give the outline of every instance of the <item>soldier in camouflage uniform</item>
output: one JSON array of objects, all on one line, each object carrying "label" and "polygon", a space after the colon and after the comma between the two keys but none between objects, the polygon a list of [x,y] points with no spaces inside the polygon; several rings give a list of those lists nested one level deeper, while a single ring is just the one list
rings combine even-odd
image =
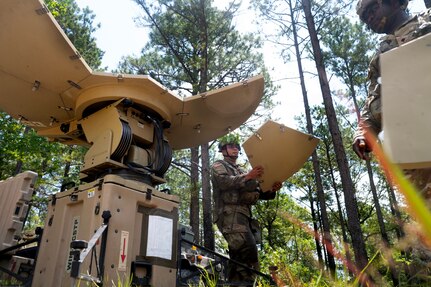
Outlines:
[{"label": "soldier in camouflage uniform", "polygon": [[[380,44],[369,65],[368,78],[369,82],[368,91],[368,95],[365,106],[361,112],[361,120],[353,142],[353,148],[356,154],[362,159],[368,159],[367,153],[371,151],[371,146],[364,136],[366,132],[371,132],[377,135],[382,131],[381,113],[381,102],[380,69],[379,58],[380,54],[386,52],[403,44],[428,33],[431,31],[431,9],[412,18],[406,11],[408,0],[359,0],[357,7],[357,13],[362,21],[372,30],[377,33],[382,33],[387,34],[381,40]],[[431,168],[424,169],[406,170],[405,173],[422,193],[426,199],[430,202],[431,196]]]},{"label": "soldier in camouflage uniform", "polygon": [[[255,236],[257,235],[258,229],[251,215],[251,206],[255,204],[260,199],[274,199],[276,191],[282,187],[280,182],[275,183],[271,191],[265,192],[260,192],[258,179],[264,172],[263,167],[257,166],[248,172],[243,171],[236,163],[240,150],[239,139],[238,135],[232,133],[222,138],[219,142],[219,150],[223,155],[224,159],[216,161],[211,168],[211,179],[213,187],[214,209],[214,221],[222,233],[228,244],[230,258],[247,266],[252,269],[259,270],[258,255]],[[229,282],[253,282],[255,278],[255,273],[236,264],[229,264]]]}]

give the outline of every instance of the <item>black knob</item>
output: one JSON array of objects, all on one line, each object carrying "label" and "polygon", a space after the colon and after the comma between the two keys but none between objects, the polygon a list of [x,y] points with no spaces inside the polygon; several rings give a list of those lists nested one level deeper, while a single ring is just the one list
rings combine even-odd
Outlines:
[{"label": "black knob", "polygon": [[66,133],[68,132],[70,128],[70,124],[68,123],[62,123],[60,126],[60,130],[65,133]]},{"label": "black knob", "polygon": [[83,240],[75,240],[70,243],[70,248],[74,249],[78,249],[80,250],[84,249],[88,247],[88,245],[87,241]]}]

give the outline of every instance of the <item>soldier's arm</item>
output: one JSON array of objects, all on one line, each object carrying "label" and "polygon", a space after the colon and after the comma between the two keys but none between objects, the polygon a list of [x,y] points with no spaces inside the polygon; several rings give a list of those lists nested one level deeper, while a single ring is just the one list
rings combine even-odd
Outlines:
[{"label": "soldier's arm", "polygon": [[211,171],[211,175],[214,181],[216,181],[220,188],[225,189],[234,189],[249,190],[253,190],[258,187],[258,182],[255,180],[249,179],[246,174],[235,175],[231,175],[223,164],[219,162],[213,164]]},{"label": "soldier's arm", "polygon": [[368,159],[368,153],[372,151],[371,145],[367,141],[365,136],[367,132],[371,132],[377,135],[381,130],[381,122],[377,120],[373,117],[370,108],[371,101],[377,106],[381,106],[380,89],[380,85],[378,82],[378,78],[380,73],[379,60],[379,52],[373,58],[369,66],[368,79],[370,82],[369,86],[368,95],[365,105],[361,111],[360,120],[356,131],[354,137],[352,146],[354,151],[360,158],[365,160]]}]

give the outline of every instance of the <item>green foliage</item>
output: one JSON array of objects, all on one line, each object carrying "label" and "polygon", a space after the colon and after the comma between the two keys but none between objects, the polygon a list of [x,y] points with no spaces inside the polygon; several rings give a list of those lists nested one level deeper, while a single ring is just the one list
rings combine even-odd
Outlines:
[{"label": "green foliage", "polygon": [[117,278],[115,279],[109,278],[105,278],[104,283],[105,284],[101,284],[94,281],[85,281],[81,279],[78,279],[78,281],[76,284],[77,287],[84,287],[82,286],[89,287],[109,286],[116,287],[132,287],[137,285],[133,283],[133,279],[132,275],[128,276],[124,274],[123,276],[117,273]]},{"label": "green foliage", "polygon": [[[142,56],[138,58],[126,57],[120,66],[120,70],[131,73],[148,74],[172,90],[185,91],[188,95],[195,94],[199,91],[204,76],[209,90],[243,80],[262,70],[262,55],[256,52],[261,46],[260,39],[251,34],[241,35],[232,25],[232,20],[239,5],[232,5],[227,11],[222,11],[212,6],[212,1],[195,2],[191,1],[176,1],[168,0],[158,1],[158,5],[152,5],[142,0],[135,0],[139,5],[149,13],[143,20],[153,28],[150,33],[150,40],[142,51]],[[202,70],[205,65],[207,70]]]},{"label": "green foliage", "polygon": [[100,69],[101,62],[104,52],[97,47],[96,40],[92,35],[99,26],[100,28],[100,24],[95,25],[93,23],[95,16],[92,11],[87,8],[81,10],[76,3],[75,0],[44,0],[48,8],[67,36],[77,49],[81,55],[92,69]]},{"label": "green foliage", "polygon": [[309,234],[304,226],[311,223],[311,218],[309,213],[303,208],[296,204],[292,198],[283,192],[280,192],[275,200],[271,201],[261,202],[255,207],[255,213],[263,229],[263,233],[265,240],[260,252],[261,264],[262,270],[267,270],[271,266],[285,266],[289,271],[290,277],[294,277],[303,282],[309,282],[314,274],[319,270],[315,259],[313,255],[315,249],[313,234]]},{"label": "green foliage", "polygon": [[21,281],[16,280],[15,278],[10,278],[12,279],[0,279],[0,286],[21,286]]},{"label": "green foliage", "polygon": [[[17,162],[22,162],[21,170],[31,170],[37,173],[41,176],[39,180],[44,183],[51,184],[50,178],[56,178],[57,181],[62,177],[63,167],[66,161],[70,161],[72,165],[73,176],[76,176],[77,170],[82,161],[80,159],[83,152],[82,148],[74,150],[72,153],[67,152],[70,148],[62,144],[50,142],[45,138],[38,136],[34,130],[24,127],[5,113],[0,113],[0,179],[4,179],[13,176]],[[51,187],[47,187],[48,190],[52,191]]]},{"label": "green foliage", "polygon": [[218,284],[218,276],[213,275],[218,273],[215,270],[214,266],[211,265],[209,269],[205,268],[200,268],[200,273],[201,273],[199,282],[196,286],[196,284],[188,284],[189,287],[212,287],[221,286],[219,285]]},{"label": "green foliage", "polygon": [[349,87],[353,85],[360,87],[366,83],[368,66],[370,58],[370,54],[376,46],[375,36],[371,34],[369,30],[366,30],[365,26],[358,23],[352,23],[350,19],[346,16],[328,18],[325,22],[321,30],[321,41],[327,50],[323,52],[325,62],[330,70]]},{"label": "green foliage", "polygon": [[160,186],[159,185],[159,189],[167,189],[173,194],[178,195],[180,199],[179,216],[179,222],[185,225],[189,225],[189,215],[190,190],[192,189],[190,179],[190,172],[191,168],[190,159],[190,150],[179,150],[174,152],[173,157],[174,159],[170,167],[164,177],[167,183]]}]

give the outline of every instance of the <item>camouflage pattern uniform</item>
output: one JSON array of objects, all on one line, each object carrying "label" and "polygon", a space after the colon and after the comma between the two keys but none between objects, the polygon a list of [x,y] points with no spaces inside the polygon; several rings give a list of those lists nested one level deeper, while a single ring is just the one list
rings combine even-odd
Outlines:
[{"label": "camouflage pattern uniform", "polygon": [[[411,18],[399,28],[393,34],[384,36],[381,39],[380,45],[372,59],[369,66],[368,77],[369,82],[368,91],[368,96],[364,107],[361,112],[361,121],[358,129],[356,132],[354,141],[359,137],[363,137],[365,130],[371,131],[377,136],[382,130],[380,73],[380,66],[379,59],[380,54],[388,51],[414,39],[431,32],[431,9]],[[427,199],[431,198],[431,168],[425,169],[405,170],[406,174]]]},{"label": "camouflage pattern uniform", "polygon": [[[211,179],[213,187],[214,211],[214,221],[228,243],[229,249],[229,255],[231,259],[244,264],[256,270],[259,270],[258,255],[255,236],[257,230],[253,230],[252,223],[251,206],[256,203],[259,199],[271,199],[275,198],[275,192],[269,192],[263,193],[258,190],[259,185],[257,180],[250,180],[246,181],[245,177],[246,173],[241,168],[228,158],[224,160],[218,160],[212,165],[211,172]],[[229,281],[234,282],[249,282],[254,281],[255,274],[247,269],[232,263],[229,268]]]}]

